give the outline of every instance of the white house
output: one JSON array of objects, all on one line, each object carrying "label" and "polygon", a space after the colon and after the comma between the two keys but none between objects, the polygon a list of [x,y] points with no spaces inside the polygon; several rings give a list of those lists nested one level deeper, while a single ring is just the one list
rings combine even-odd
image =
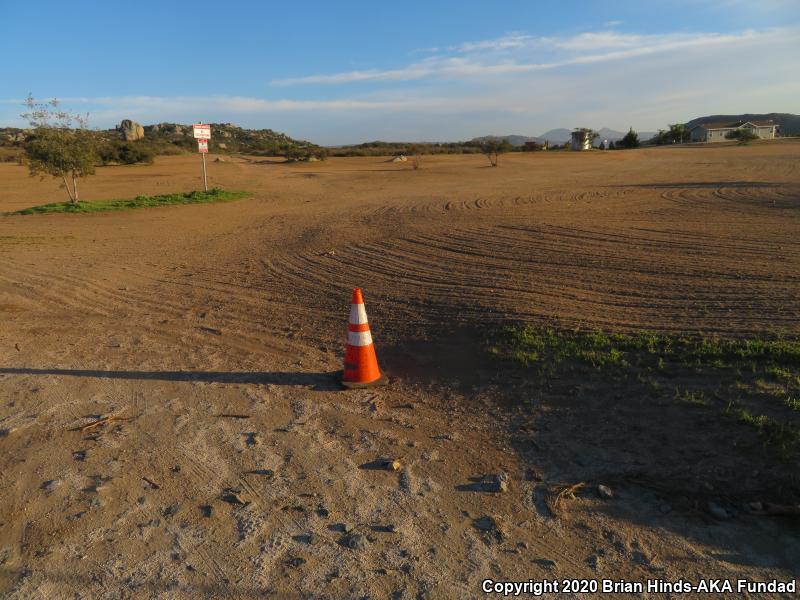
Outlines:
[{"label": "white house", "polygon": [[756,120],[754,121],[722,122],[714,123],[702,123],[695,126],[690,130],[690,139],[694,142],[719,142],[730,141],[726,136],[729,132],[737,130],[749,130],[758,137],[764,139],[771,139],[775,138],[777,125],[771,120]]}]

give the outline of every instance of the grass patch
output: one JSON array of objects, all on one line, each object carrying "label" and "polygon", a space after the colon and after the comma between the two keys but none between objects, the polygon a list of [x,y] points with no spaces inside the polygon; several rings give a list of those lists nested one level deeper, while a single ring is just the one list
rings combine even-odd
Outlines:
[{"label": "grass patch", "polygon": [[223,190],[218,187],[205,192],[200,191],[150,196],[141,195],[131,199],[117,199],[86,202],[82,201],[76,203],[66,202],[52,203],[28,208],[10,213],[23,215],[59,213],[84,213],[133,209],[185,204],[196,204],[222,202],[240,199],[248,195],[248,192]]},{"label": "grass patch", "polygon": [[793,427],[787,423],[763,414],[755,414],[736,401],[731,401],[725,409],[725,414],[734,418],[740,423],[754,429],[765,442],[780,451],[784,458],[790,457],[800,446],[800,429]]},{"label": "grass patch", "polygon": [[706,407],[710,405],[709,401],[702,390],[696,390],[692,391],[687,389],[682,391],[676,387],[675,390],[675,400],[694,406],[702,406]]},{"label": "grass patch", "polygon": [[774,379],[789,380],[794,377],[791,368],[800,365],[800,340],[779,338],[771,339],[728,339],[712,337],[647,333],[639,334],[607,334],[600,331],[580,331],[560,332],[550,328],[526,326],[504,328],[490,345],[490,352],[495,355],[513,359],[527,365],[536,365],[549,369],[571,361],[590,366],[598,371],[621,370],[645,366],[662,373],[668,373],[671,369],[718,370],[737,369],[763,373]]},{"label": "grass patch", "polygon": [[762,337],[731,339],[702,335],[649,333],[623,334],[576,330],[564,331],[534,326],[507,327],[495,333],[487,343],[489,352],[496,357],[513,361],[533,371],[539,384],[547,388],[558,382],[563,386],[577,385],[592,390],[592,397],[620,398],[625,396],[663,404],[675,403],[701,411],[703,419],[721,420],[730,418],[756,432],[763,441],[777,450],[784,459],[790,459],[800,448],[800,337]]},{"label": "grass patch", "polygon": [[774,379],[779,380],[788,380],[792,378],[792,374],[790,370],[783,368],[773,366],[775,367],[770,367],[765,371],[767,375]]}]

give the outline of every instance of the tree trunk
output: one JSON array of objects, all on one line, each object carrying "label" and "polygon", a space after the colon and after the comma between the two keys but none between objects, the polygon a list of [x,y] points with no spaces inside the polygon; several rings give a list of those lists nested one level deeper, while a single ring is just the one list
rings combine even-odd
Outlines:
[{"label": "tree trunk", "polygon": [[63,176],[62,176],[64,184],[64,186],[68,194],[70,201],[70,202],[75,203],[75,199],[68,183],[65,175]]},{"label": "tree trunk", "polygon": [[78,195],[77,183],[77,179],[74,173],[72,178],[73,180],[73,203],[77,203],[79,198]]}]

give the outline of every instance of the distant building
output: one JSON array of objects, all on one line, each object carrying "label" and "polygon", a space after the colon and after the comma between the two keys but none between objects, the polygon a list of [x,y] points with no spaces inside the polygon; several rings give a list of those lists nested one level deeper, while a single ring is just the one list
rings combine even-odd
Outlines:
[{"label": "distant building", "polygon": [[730,140],[726,137],[730,131],[747,129],[760,138],[765,139],[773,139],[776,135],[776,124],[771,120],[756,120],[754,121],[720,122],[716,123],[702,123],[695,126],[690,130],[690,139],[694,142],[720,142],[728,141]]},{"label": "distant building", "polygon": [[591,147],[591,131],[580,129],[572,132],[571,135],[571,150],[578,151],[589,150]]}]

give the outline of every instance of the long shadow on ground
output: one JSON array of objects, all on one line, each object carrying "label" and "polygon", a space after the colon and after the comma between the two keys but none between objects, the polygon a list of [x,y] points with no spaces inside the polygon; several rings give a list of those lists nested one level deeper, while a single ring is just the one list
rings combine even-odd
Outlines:
[{"label": "long shadow on ground", "polygon": [[341,388],[337,379],[338,372],[305,373],[301,372],[228,372],[176,371],[138,371],[116,370],[66,369],[0,368],[0,374],[31,375],[47,375],[96,378],[142,380],[229,383],[271,384],[275,385],[312,387],[321,391],[333,391]]},{"label": "long shadow on ground", "polygon": [[[263,598],[274,594],[276,590],[267,586],[253,586],[249,587],[230,583],[227,579],[213,583],[179,584],[172,580],[161,579],[157,576],[144,581],[130,581],[123,585],[118,582],[114,585],[109,581],[110,577],[85,576],[65,571],[46,570],[39,568],[10,568],[6,566],[0,566],[0,576],[8,577],[10,581],[20,581],[29,577],[37,577],[41,582],[58,586],[62,590],[70,589],[87,593],[94,591],[102,591],[108,593],[118,585],[128,591],[135,590],[147,591],[149,596],[153,597],[168,591],[173,593],[178,592],[190,593],[190,597],[247,598]],[[281,598],[302,598],[301,594],[294,595],[281,592]]]},{"label": "long shadow on ground", "polygon": [[[439,391],[440,402],[480,412],[498,424],[498,432],[526,464],[525,483],[514,482],[532,489],[531,503],[542,518],[568,523],[592,514],[612,516],[620,526],[606,525],[602,517],[588,522],[609,530],[597,533],[600,545],[611,539],[609,552],[616,553],[617,537],[638,535],[621,524],[627,522],[648,531],[657,526],[704,545],[714,536],[724,560],[742,565],[787,567],[797,559],[800,547],[787,543],[786,536],[798,531],[796,516],[775,517],[749,510],[750,503],[791,507],[800,502],[800,485],[794,455],[773,449],[758,432],[769,416],[786,419],[788,433],[797,416],[770,394],[773,384],[760,365],[737,372],[737,365],[722,367],[683,365],[668,356],[660,363],[658,352],[642,357],[640,365],[634,352],[611,357],[632,362],[629,367],[583,365],[570,360],[549,371],[547,360],[527,366],[506,358],[502,350],[494,358],[489,351],[492,330],[465,329],[437,336],[436,341],[391,347],[382,351],[386,366],[401,380]],[[636,547],[619,546],[630,561],[647,560]],[[598,484],[609,486],[615,496],[608,500],[598,499]],[[763,536],[760,553],[747,549],[749,538]],[[709,512],[710,506],[721,508],[722,519]],[[491,407],[479,402],[479,398],[492,398]],[[605,355],[598,350],[595,357],[599,362]],[[766,415],[754,421],[746,415]],[[793,370],[798,366],[790,361],[786,368]]]}]

